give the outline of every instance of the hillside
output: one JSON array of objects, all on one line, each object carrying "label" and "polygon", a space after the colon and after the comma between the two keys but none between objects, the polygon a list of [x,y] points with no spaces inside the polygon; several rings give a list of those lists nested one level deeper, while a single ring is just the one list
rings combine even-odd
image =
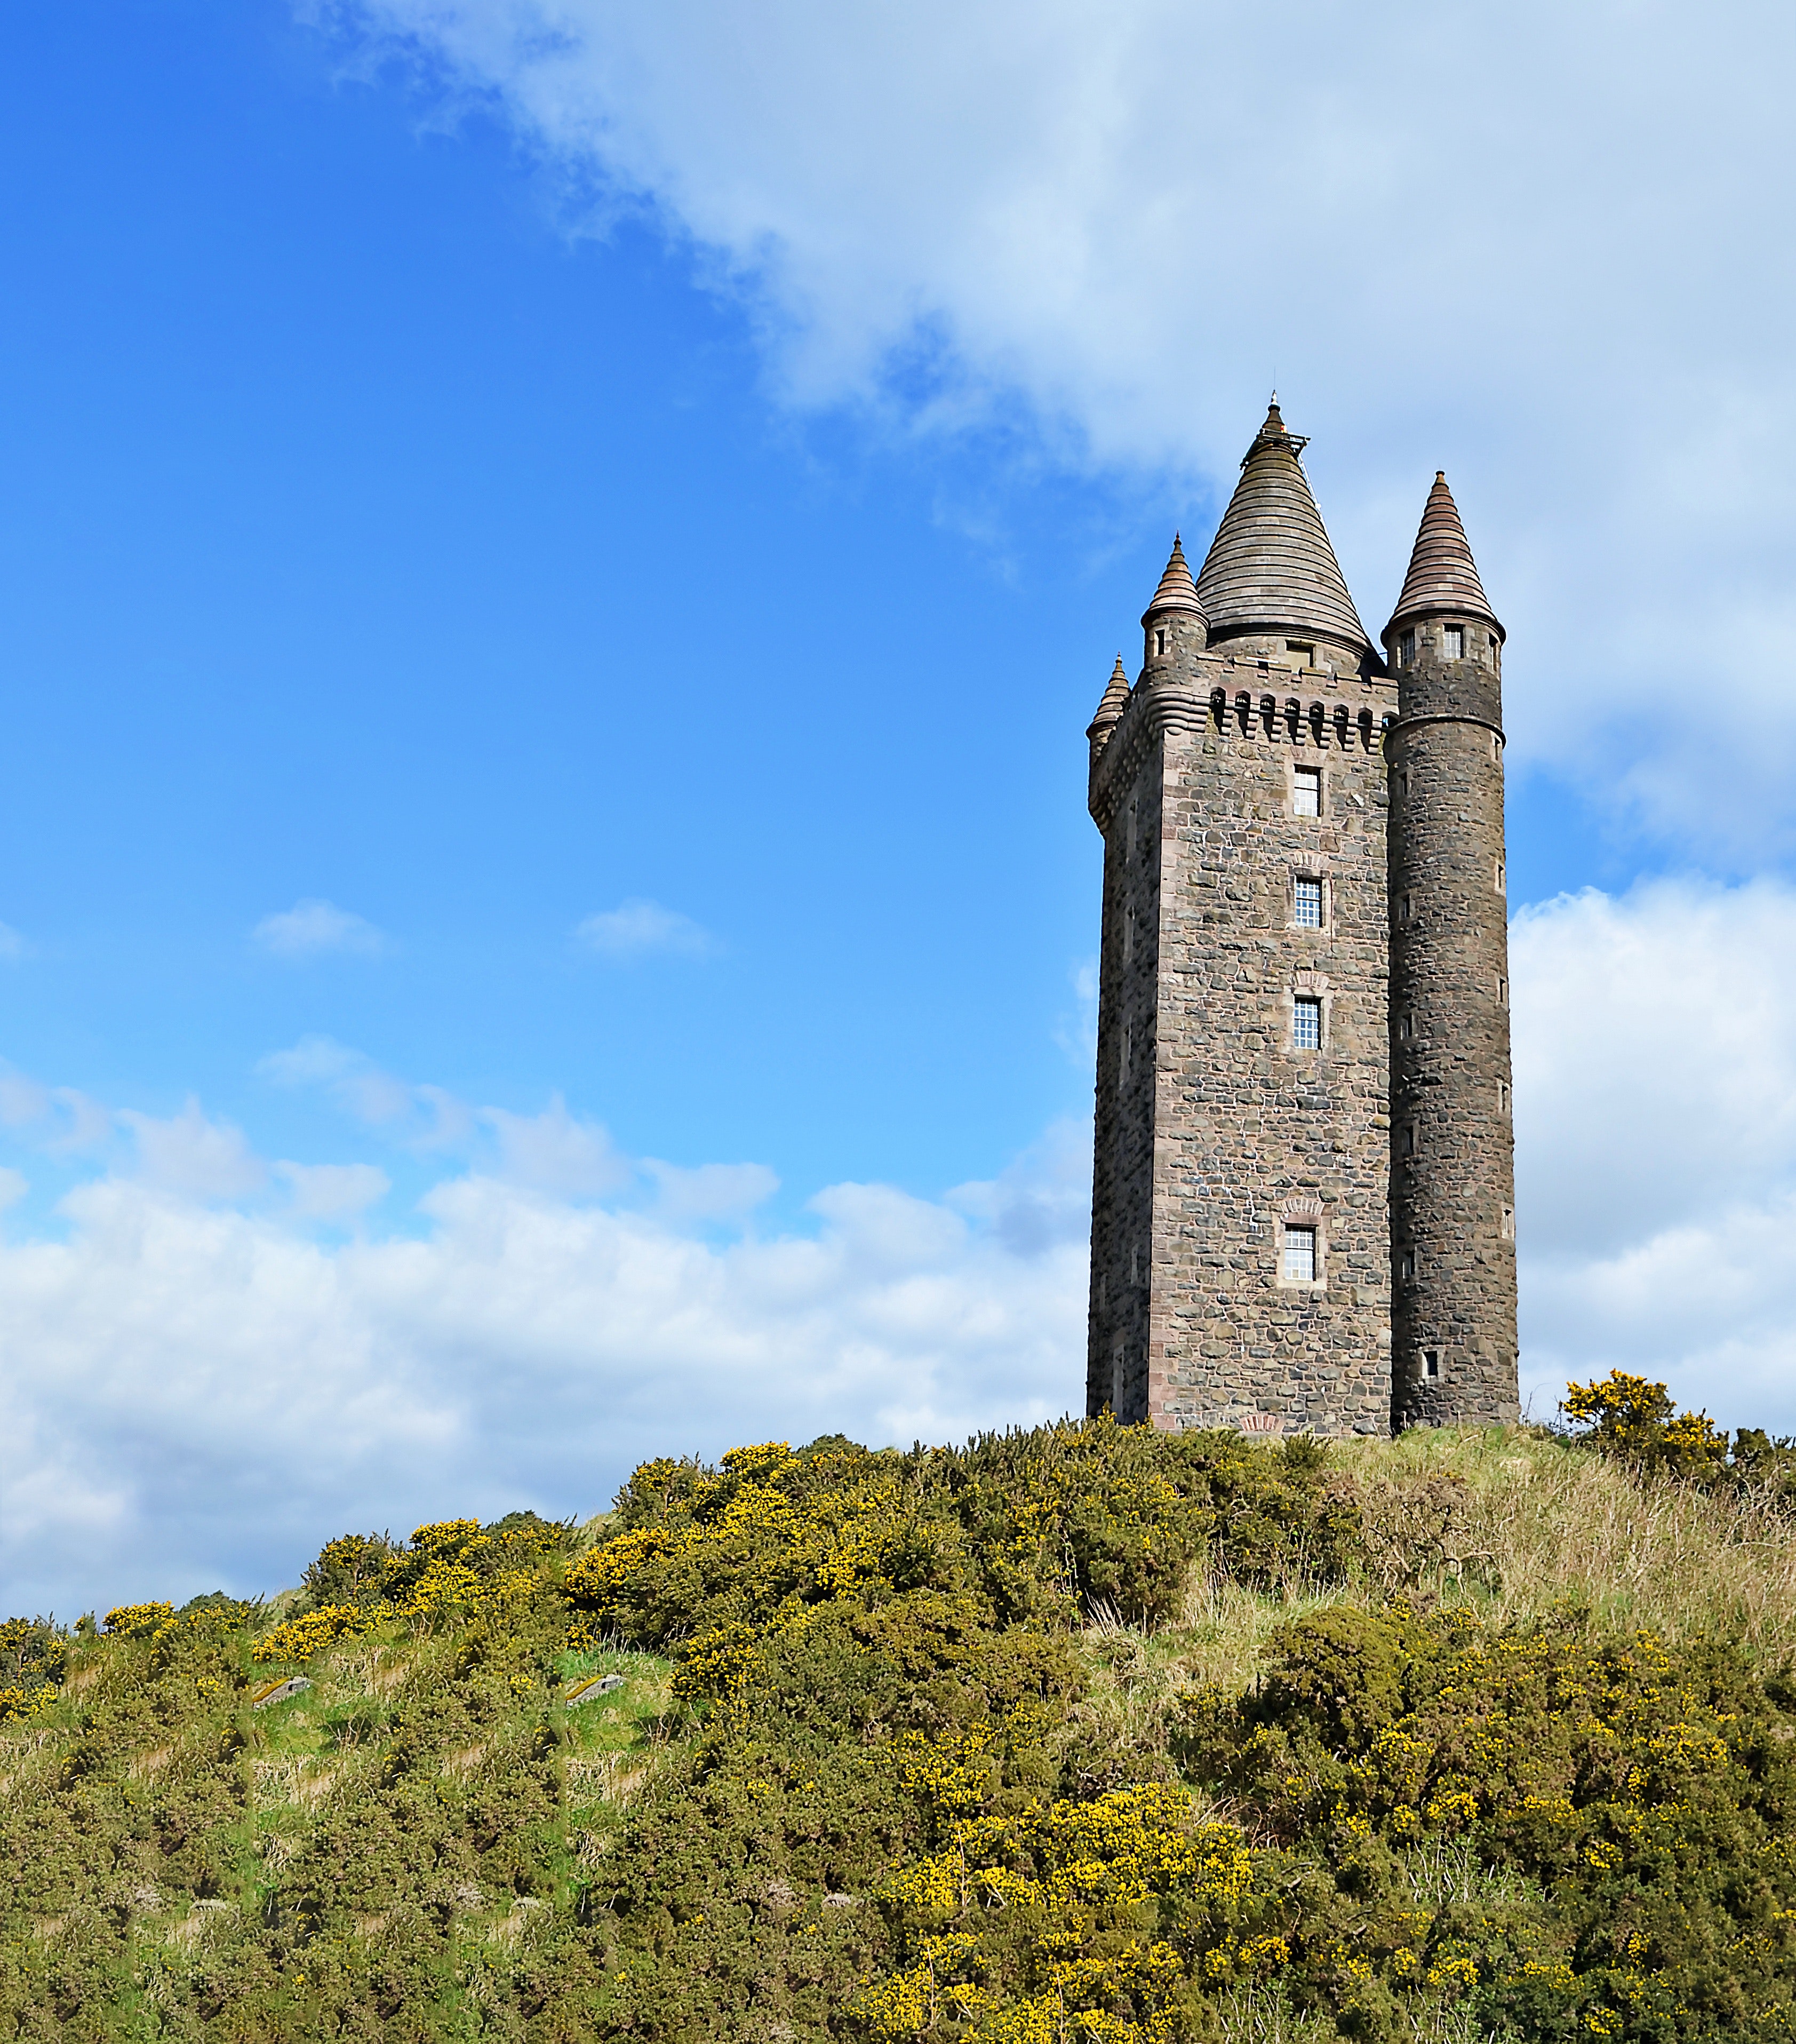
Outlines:
[{"label": "hillside", "polygon": [[[1759,1436],[1651,1469],[1533,1431],[1426,1434],[1338,1447],[1150,1434],[1099,1422],[900,1454],[831,1440],[643,1466],[608,1515],[578,1530],[522,1516],[333,1541],[274,1608],[213,1599],[121,1609],[67,1635],[17,1619],[0,1634],[0,1852],[11,1874],[0,1925],[0,2035],[71,2038],[950,2039],[1161,2044],[1188,2039],[1766,2039],[1796,2037],[1796,1539]],[[259,1705],[259,1692],[297,1674],[310,1685]],[[572,1704],[569,1692],[601,1673],[622,1681]]]}]

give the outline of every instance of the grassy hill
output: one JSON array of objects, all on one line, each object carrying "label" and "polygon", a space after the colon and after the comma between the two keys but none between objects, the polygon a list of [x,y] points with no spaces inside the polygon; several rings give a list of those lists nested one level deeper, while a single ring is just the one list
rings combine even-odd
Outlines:
[{"label": "grassy hill", "polygon": [[[1003,2044],[1172,2044],[1180,2039],[1764,2039],[1796,2038],[1796,1552],[1783,1457],[1760,1438],[1622,1427],[1592,1408],[1602,1453],[1532,1431],[1437,1433],[1331,1448],[1070,1424],[943,1449],[872,1454],[839,1439],[643,1466],[608,1515],[577,1529],[520,1516],[333,1541],[276,1604],[127,1607],[68,1634],[21,1619],[0,1631],[0,2036],[41,2038],[1003,2040]],[[622,1680],[575,1703],[569,1692],[599,1673]]]}]

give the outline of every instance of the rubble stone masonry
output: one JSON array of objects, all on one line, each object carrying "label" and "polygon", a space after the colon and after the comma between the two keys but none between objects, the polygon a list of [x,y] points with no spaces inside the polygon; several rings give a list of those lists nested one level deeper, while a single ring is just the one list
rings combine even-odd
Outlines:
[{"label": "rubble stone masonry", "polygon": [[[1237,1426],[1249,1432],[1383,1433],[1390,1426],[1387,788],[1381,743],[1395,690],[1343,647],[1336,673],[1289,667],[1282,639],[1247,641],[1148,666],[1094,767],[1092,807],[1106,839],[1088,1406],[1165,1427]],[[1314,1280],[1287,1278],[1283,1253],[1291,1231],[1314,1231]],[[1320,1046],[1299,1048],[1295,1025],[1299,997],[1319,1001]],[[1299,925],[1299,882],[1320,886],[1320,928]],[[1298,768],[1315,770],[1319,816],[1299,815]]]}]

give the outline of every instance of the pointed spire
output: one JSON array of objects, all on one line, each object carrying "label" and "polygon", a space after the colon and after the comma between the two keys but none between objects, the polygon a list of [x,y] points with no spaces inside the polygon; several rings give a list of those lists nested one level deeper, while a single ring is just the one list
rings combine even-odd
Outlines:
[{"label": "pointed spire", "polygon": [[1307,440],[1288,432],[1276,398],[1241,463],[1242,473],[1196,582],[1196,594],[1215,640],[1249,632],[1296,632],[1326,636],[1370,652],[1371,643],[1351,597],[1298,458]]},{"label": "pointed spire", "polygon": [[1403,617],[1443,612],[1460,613],[1484,619],[1502,632],[1485,595],[1458,511],[1442,471],[1438,472],[1427,498],[1406,576],[1387,631]]},{"label": "pointed spire", "polygon": [[1107,741],[1111,730],[1122,717],[1129,700],[1130,686],[1122,657],[1119,652],[1111,674],[1091,725],[1088,728],[1087,736],[1096,742]]},{"label": "pointed spire", "polygon": [[1203,609],[1182,546],[1182,536],[1176,532],[1172,551],[1159,584],[1142,620],[1143,626],[1157,611],[1186,610],[1203,616]]}]

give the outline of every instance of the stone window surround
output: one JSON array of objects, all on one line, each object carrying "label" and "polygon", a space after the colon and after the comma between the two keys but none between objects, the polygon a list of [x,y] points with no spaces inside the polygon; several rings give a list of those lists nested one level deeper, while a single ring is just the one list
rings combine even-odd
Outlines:
[{"label": "stone window surround", "polygon": [[[1328,779],[1325,766],[1320,759],[1299,759],[1288,756],[1286,761],[1288,784],[1287,812],[1293,819],[1303,823],[1320,822],[1328,820],[1330,809]],[[1318,807],[1314,816],[1298,811],[1296,799],[1299,772],[1314,774]]]},{"label": "stone window surround", "polygon": [[[1334,934],[1334,901],[1332,886],[1326,860],[1317,859],[1292,864],[1289,870],[1287,890],[1287,930],[1312,939],[1328,937]],[[1318,883],[1321,889],[1321,919],[1319,925],[1300,924],[1296,920],[1296,883],[1300,880]]]},{"label": "stone window surround", "polygon": [[[1284,1001],[1284,1049],[1288,1055],[1307,1059],[1325,1055],[1331,1047],[1333,994],[1326,974],[1306,970],[1295,974],[1292,985]],[[1320,1042],[1314,1047],[1299,1047],[1295,1039],[1296,1001],[1299,995],[1320,1001]]]},{"label": "stone window surround", "polygon": [[[1327,1289],[1327,1232],[1321,1202],[1312,1199],[1296,1198],[1284,1201],[1280,1212],[1276,1239],[1274,1245],[1276,1283],[1279,1288],[1306,1294]],[[1284,1269],[1284,1236],[1287,1228],[1302,1228],[1314,1231],[1314,1278],[1307,1280],[1286,1278]]]}]

